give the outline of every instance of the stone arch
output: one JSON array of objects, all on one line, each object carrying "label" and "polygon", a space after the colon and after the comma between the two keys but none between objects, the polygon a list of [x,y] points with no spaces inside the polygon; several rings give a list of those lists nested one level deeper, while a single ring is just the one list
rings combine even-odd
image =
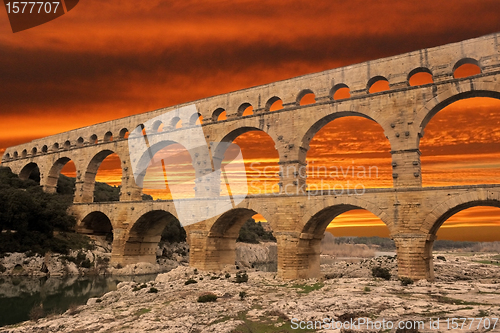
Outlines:
[{"label": "stone arch", "polygon": [[78,232],[91,235],[104,237],[108,241],[113,241],[113,226],[111,221],[109,217],[104,213],[100,211],[93,211],[85,216],[82,220],[77,226]]},{"label": "stone arch", "polygon": [[250,107],[252,107],[252,105],[250,103],[246,102],[244,103],[242,103],[238,108],[237,112],[237,116],[243,116],[244,112]]},{"label": "stone arch", "polygon": [[301,232],[312,236],[312,237],[321,239],[329,223],[337,216],[351,210],[362,209],[368,211],[382,220],[386,225],[388,227],[391,234],[394,232],[394,226],[390,217],[375,204],[366,201],[353,194],[344,198],[328,197],[322,202],[321,206],[312,206],[308,213],[303,216],[302,221],[302,227]]},{"label": "stone arch", "polygon": [[349,97],[335,97],[336,93],[341,91],[347,89],[346,93],[348,91],[350,97],[350,89],[347,85],[343,83],[339,83],[339,84],[334,85],[330,91],[329,96],[330,99],[333,100],[338,100],[347,98]]},{"label": "stone arch", "polygon": [[26,149],[23,149],[22,154],[21,152],[21,157],[24,158],[26,158],[28,155],[28,153]]},{"label": "stone arch", "polygon": [[[203,250],[198,252],[192,252],[191,256],[192,264],[206,270],[220,270],[226,265],[234,265],[236,256],[236,242],[241,228],[246,221],[253,216],[259,213],[258,207],[248,207],[246,208],[234,208],[216,217],[210,219],[206,221],[208,229],[208,237],[203,241],[205,245]],[[273,228],[271,217],[265,212],[260,212]],[[192,237],[191,242],[197,242]]]},{"label": "stone arch", "polygon": [[96,134],[92,134],[89,138],[89,143],[92,144],[97,144],[98,142],[98,138]]},{"label": "stone arch", "polygon": [[[44,180],[43,179],[43,184],[47,192],[51,193],[55,193],[57,190],[57,186],[58,182],[61,172],[64,167],[72,158],[66,157],[61,157],[54,162],[49,170],[48,174]],[[77,179],[78,181],[78,176],[80,171],[75,163]]]},{"label": "stone arch", "polygon": [[418,110],[414,123],[418,130],[418,134],[416,137],[416,145],[419,146],[420,138],[424,136],[424,132],[425,128],[429,122],[436,114],[447,106],[459,100],[477,97],[488,97],[498,99],[500,99],[500,85],[493,83],[482,83],[480,89],[475,89],[474,85],[472,84],[463,85],[458,93],[454,93],[451,88],[438,95],[425,104],[423,107]]},{"label": "stone arch", "polygon": [[19,173],[19,178],[23,180],[27,180],[33,171],[39,168],[37,164],[33,162],[30,162],[23,167]]},{"label": "stone arch", "polygon": [[[270,136],[274,143],[273,147],[276,147],[277,142],[276,138],[272,132],[266,132],[259,128],[254,126],[241,126],[243,127],[238,127],[231,130],[223,136],[221,140],[217,143],[213,149],[212,155],[214,159],[214,166],[217,170],[220,166],[220,163],[224,157],[224,154],[228,146],[225,144],[220,145],[221,142],[228,143],[232,142],[241,135],[251,131],[258,131],[263,132]],[[279,155],[280,153],[279,149],[278,151]]]},{"label": "stone arch", "polygon": [[315,96],[316,99],[316,97],[315,93],[310,89],[302,89],[298,94],[296,100],[296,105],[299,106],[301,105],[301,102],[304,97],[309,94],[311,94]]},{"label": "stone arch", "polygon": [[18,152],[16,151],[14,151],[13,156],[14,159],[17,159],[19,156]]},{"label": "stone arch", "polygon": [[456,70],[462,66],[465,65],[471,65],[476,66],[479,71],[479,75],[482,71],[482,69],[479,63],[476,59],[467,57],[459,60],[455,63],[452,69],[452,73],[454,78],[462,78],[462,76],[457,76],[456,74]]},{"label": "stone arch", "polygon": [[[361,110],[363,111],[345,111],[335,112],[328,115],[315,121],[315,123],[309,127],[305,134],[302,135],[301,146],[306,152],[310,149],[309,144],[310,142],[319,130],[332,121],[339,118],[352,116],[356,116],[371,120],[377,123],[384,131],[384,133],[387,133],[385,123],[382,123],[373,118],[369,113],[369,111]],[[303,157],[305,163],[305,153]]]},{"label": "stone arch", "polygon": [[449,218],[462,210],[478,206],[487,206],[500,208],[500,192],[489,190],[487,192],[482,190],[478,190],[471,192],[454,196],[441,203],[430,212],[426,217],[420,230],[428,234],[435,235],[444,222]]},{"label": "stone arch", "polygon": [[113,133],[110,131],[109,131],[104,134],[104,136],[103,141],[105,142],[109,142],[113,141]]},{"label": "stone arch", "polygon": [[[420,84],[412,84],[412,78],[415,78],[415,75],[426,75],[424,74],[430,75],[431,83],[433,82],[433,74],[430,69],[429,69],[425,67],[417,67],[409,72],[407,76],[407,80],[408,86],[413,86],[422,85]],[[427,84],[429,83],[425,83],[423,84]]]},{"label": "stone arch", "polygon": [[200,124],[203,118],[201,114],[202,113],[196,112],[198,113],[195,113],[190,117],[189,124],[192,126],[196,125],[196,123],[201,116],[201,119]]},{"label": "stone arch", "polygon": [[[102,162],[110,155],[117,152],[107,149],[100,151],[94,155],[88,164],[86,168],[85,172],[83,176],[83,187],[80,194],[83,197],[79,199],[79,202],[93,202],[94,198],[95,180],[97,172]],[[123,161],[122,157],[117,153],[120,161]],[[122,166],[122,176],[124,176],[124,171]],[[77,182],[78,180],[78,170],[77,172]],[[122,165],[122,163],[119,164]]]},{"label": "stone arch", "polygon": [[152,125],[152,129],[153,133],[157,133],[160,132],[160,129],[163,129],[164,124],[163,123],[161,120],[156,120]]},{"label": "stone arch", "polygon": [[5,153],[5,154],[2,159],[3,160],[9,161],[11,158],[11,157],[10,153]]},{"label": "stone arch", "polygon": [[176,116],[171,119],[170,127],[171,129],[182,128],[182,122],[181,118]]},{"label": "stone arch", "polygon": [[277,102],[282,101],[281,98],[277,97],[278,96],[273,96],[266,102],[265,107],[265,111],[272,111],[270,110],[274,103],[275,104]]},{"label": "stone arch", "polygon": [[368,93],[375,93],[389,90],[389,88],[384,88],[381,90],[376,89],[376,91],[374,91],[374,90],[376,86],[379,82],[383,82],[383,83],[387,82],[387,86],[389,83],[388,79],[383,76],[379,75],[378,75],[369,79],[367,83],[367,87],[366,88]]},{"label": "stone arch", "polygon": [[77,140],[77,147],[83,147],[84,145],[84,141],[83,137],[79,137]]},{"label": "stone arch", "polygon": [[221,114],[226,111],[224,108],[217,108],[212,114],[212,120],[213,122],[217,122],[218,121]]},{"label": "stone arch", "polygon": [[33,147],[31,150],[31,156],[36,156],[36,155],[38,151],[37,147]]},{"label": "stone arch", "polygon": [[124,264],[142,262],[156,263],[156,252],[157,246],[161,239],[161,235],[168,223],[171,223],[177,220],[176,216],[170,212],[163,210],[153,210],[143,214],[135,221],[126,238],[123,250],[123,260]]},{"label": "stone arch", "polygon": [[64,143],[63,147],[67,150],[71,148],[71,144],[70,140],[66,140]]},{"label": "stone arch", "polygon": [[43,145],[42,148],[42,153],[45,154],[48,152],[48,146],[47,145]]},{"label": "stone arch", "polygon": [[121,139],[126,139],[128,138],[129,130],[126,128],[122,128],[119,133],[120,140]]},{"label": "stone arch", "polygon": [[52,147],[52,151],[55,152],[59,151],[59,143],[55,142],[57,143],[54,143]]}]

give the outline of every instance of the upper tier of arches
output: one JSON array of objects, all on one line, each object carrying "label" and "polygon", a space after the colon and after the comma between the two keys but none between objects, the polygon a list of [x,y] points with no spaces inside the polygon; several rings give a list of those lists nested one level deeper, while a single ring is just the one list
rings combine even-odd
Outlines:
[{"label": "upper tier of arches", "polygon": [[[285,89],[281,96],[273,89],[268,89],[268,97],[258,94],[249,95],[232,105],[215,105],[211,103],[214,107],[197,110],[187,119],[173,119],[170,124],[156,123],[150,128],[144,128],[143,134],[152,135],[162,131],[173,131],[198,126],[255,116],[274,111],[285,111],[313,105],[317,103],[339,103],[352,98],[386,93],[403,88],[409,88],[434,84],[435,75],[430,68],[420,66],[414,68],[407,73],[404,81],[379,74],[372,75],[367,81],[363,89],[352,90],[347,82],[337,82],[328,87],[317,86],[314,81],[310,81],[309,87]],[[128,126],[120,126],[118,121],[109,123],[109,128],[93,132],[92,127],[85,128],[88,134],[79,136],[76,140],[67,138],[50,143],[35,145],[29,148],[20,149],[6,152],[2,158],[4,162],[22,158],[27,158],[89,146],[108,143],[127,139],[131,129],[143,124],[132,124],[133,119],[129,116],[130,120]],[[447,79],[462,79],[468,76],[477,76],[484,72],[484,67],[479,60],[469,57],[462,57],[456,61],[450,69],[451,73],[444,75]],[[325,97],[324,91],[328,92]],[[443,77],[442,73],[438,76]]]}]

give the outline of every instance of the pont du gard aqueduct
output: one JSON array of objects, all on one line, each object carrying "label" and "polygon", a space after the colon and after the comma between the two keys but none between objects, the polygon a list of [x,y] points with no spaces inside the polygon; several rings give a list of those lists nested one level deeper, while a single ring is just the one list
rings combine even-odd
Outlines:
[{"label": "pont du gard aqueduct", "polygon": [[[182,138],[202,115],[202,128],[207,142],[230,142],[243,133],[256,130],[266,132],[274,141],[282,168],[293,166],[297,170],[306,165],[306,156],[311,138],[325,125],[338,117],[360,116],[374,121],[380,125],[391,145],[393,187],[366,189],[362,195],[307,192],[307,181],[301,172],[280,173],[280,188],[287,188],[287,193],[276,195],[248,195],[235,207],[208,219],[185,227],[190,248],[190,265],[199,269],[215,271],[235,262],[235,243],[240,228],[249,217],[259,213],[268,221],[277,240],[279,276],[288,279],[315,277],[320,274],[320,242],[329,223],[338,215],[353,209],[365,209],[377,216],[386,224],[396,245],[399,275],[419,279],[434,280],[432,250],[437,231],[447,218],[462,210],[475,206],[500,206],[500,185],[489,184],[464,186],[422,187],[419,143],[430,119],[446,106],[458,100],[476,97],[500,98],[500,32],[470,40],[334,69],[230,93],[77,129],[8,148],[1,162],[22,178],[27,178],[37,166],[40,171],[40,183],[46,192],[55,192],[60,171],[67,162],[73,161],[77,170],[74,203],[70,209],[77,220],[77,230],[98,232],[109,227],[113,231],[112,262],[123,264],[142,262],[156,262],[156,249],[165,225],[178,217],[173,200],[142,201],[142,191],[134,177],[128,142],[128,133],[155,117],[188,105],[195,105],[197,110],[177,128],[174,122],[162,124]],[[113,152],[119,156],[122,168],[120,201],[100,203],[93,202],[95,175],[102,161]],[[210,157],[192,154],[193,163],[204,167],[196,169],[197,177],[212,171],[213,159],[221,158],[212,146]],[[474,64],[481,70],[478,74],[458,78],[454,71],[464,64]],[[422,72],[432,75],[431,83],[413,86],[408,82],[414,74]],[[371,93],[369,88],[380,79],[388,82],[389,90]],[[204,196],[209,189],[204,182],[196,180],[195,196]],[[303,96],[314,92],[315,103],[303,105],[299,102]],[[282,109],[270,113],[270,105],[280,99],[283,105]],[[336,91],[349,88],[349,97],[337,98]],[[144,130],[151,137],[158,133],[156,125]],[[253,106],[253,114],[242,115],[247,106]],[[218,119],[221,112],[226,112],[227,120]],[[195,205],[187,205],[188,209],[201,209]]]}]

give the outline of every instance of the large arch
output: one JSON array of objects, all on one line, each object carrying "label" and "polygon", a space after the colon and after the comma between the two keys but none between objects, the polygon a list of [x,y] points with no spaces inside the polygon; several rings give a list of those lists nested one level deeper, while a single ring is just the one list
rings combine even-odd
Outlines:
[{"label": "large arch", "polygon": [[268,222],[272,229],[272,218],[266,210],[259,212],[260,208],[251,206],[244,208],[233,208],[218,216],[205,221],[208,228],[208,237],[198,238],[198,234],[194,233],[191,236],[190,241],[193,251],[190,258],[192,266],[206,270],[215,271],[222,269],[227,265],[234,265],[236,257],[236,242],[241,228],[245,223],[251,217],[260,213]]},{"label": "large arch", "polygon": [[[224,162],[232,160],[238,152],[236,147],[228,145],[231,143],[236,143],[240,149],[245,162],[246,174],[246,179],[249,186],[248,190],[250,194],[258,194],[274,192],[279,192],[279,177],[275,177],[279,171],[279,160],[281,159],[280,152],[276,147],[276,142],[272,136],[268,133],[259,128],[251,126],[243,126],[235,129],[225,134],[221,141],[212,149],[213,163],[214,170],[220,170]],[[270,140],[269,144],[262,145],[262,140],[257,145],[254,141],[252,146],[249,142],[238,142],[238,139],[246,133],[255,132],[263,139]],[[247,153],[252,154],[259,153],[259,158],[258,162],[247,163],[253,158],[247,158]],[[262,156],[265,154],[276,154],[277,162],[272,161],[271,155]],[[226,154],[227,150],[231,148],[231,154]],[[259,149],[258,153],[252,150]],[[226,191],[223,186],[222,191]],[[221,177],[221,186],[223,184]],[[245,195],[248,193],[239,193]]]},{"label": "large arch", "polygon": [[[302,137],[301,146],[301,154],[299,154],[299,162],[306,166],[307,184],[309,191],[318,189],[338,192],[338,190],[351,189],[358,187],[362,189],[369,187],[393,187],[391,160],[391,143],[385,134],[385,128],[366,113],[350,111],[332,113],[323,117],[310,126]],[[373,150],[368,149],[370,144]],[[367,135],[373,135],[369,139]],[[342,131],[347,132],[339,135]],[[315,140],[316,135],[319,139]]]},{"label": "large arch", "polygon": [[434,279],[433,248],[434,242],[437,238],[437,232],[444,222],[454,215],[466,209],[481,206],[500,208],[500,193],[497,191],[489,191],[479,190],[467,193],[456,195],[441,203],[428,214],[422,225],[421,230],[427,234],[426,239],[425,237],[421,243],[422,248],[420,250],[424,259],[426,278],[432,282]]},{"label": "large arch", "polygon": [[156,250],[163,231],[168,224],[178,221],[175,215],[165,210],[153,210],[145,213],[136,220],[127,235],[123,250],[123,256],[122,263],[127,264],[132,263],[143,262],[156,263]]},{"label": "large arch", "polygon": [[451,88],[439,94],[428,102],[418,111],[414,121],[414,123],[418,130],[419,135],[416,136],[417,146],[419,146],[420,138],[424,136],[425,128],[429,122],[436,114],[447,106],[459,100],[477,97],[488,97],[498,99],[500,99],[500,85],[489,83],[481,83],[480,85],[482,89],[475,89],[474,84],[461,85],[460,87],[462,91],[458,92],[454,92]]},{"label": "large arch", "polygon": [[58,184],[60,178],[61,172],[66,165],[72,161],[74,165],[77,179],[80,172],[78,168],[76,163],[69,157],[65,156],[66,157],[61,157],[54,162],[49,170],[48,174],[44,177],[43,184],[46,191],[50,193],[56,193]]},{"label": "large arch", "polygon": [[427,114],[422,120],[418,142],[421,164],[421,177],[423,186],[436,186],[488,184],[500,183],[500,178],[496,172],[500,159],[498,155],[500,140],[496,125],[500,120],[500,92],[474,91],[469,91],[456,94],[437,104]]},{"label": "large arch", "polygon": [[27,180],[29,178],[33,171],[34,171],[40,168],[38,166],[35,162],[30,162],[23,167],[19,173],[19,178],[23,180]]},{"label": "large arch", "polygon": [[278,238],[278,253],[288,261],[294,261],[298,263],[296,271],[292,275],[297,278],[303,278],[316,277],[320,275],[320,263],[321,241],[328,226],[336,217],[349,211],[363,209],[373,214],[382,220],[389,229],[391,236],[394,228],[391,218],[375,204],[366,201],[355,196],[351,196],[340,198],[328,196],[322,204],[311,207],[304,215],[301,220],[300,230],[300,234],[297,240],[297,244],[294,251],[286,250],[282,250],[286,243],[286,238],[284,241]]},{"label": "large arch", "polygon": [[[79,202],[94,202],[94,194],[96,178],[97,173],[99,168],[104,160],[109,156],[113,154],[117,155],[120,161],[120,166],[121,164],[122,158],[114,151],[107,149],[100,151],[94,155],[88,164],[86,168],[85,172],[83,176],[83,182],[81,192],[82,197]],[[124,176],[124,171],[122,167],[122,176]]]}]

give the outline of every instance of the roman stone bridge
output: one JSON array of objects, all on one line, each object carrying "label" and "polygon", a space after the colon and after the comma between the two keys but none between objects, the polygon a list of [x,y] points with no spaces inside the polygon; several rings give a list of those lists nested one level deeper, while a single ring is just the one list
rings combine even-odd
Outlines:
[{"label": "roman stone bridge", "polygon": [[[270,224],[278,243],[278,273],[285,278],[304,278],[319,275],[319,244],[328,224],[335,216],[353,209],[365,209],[377,216],[386,224],[397,246],[399,274],[417,279],[433,279],[432,246],[437,230],[447,218],[461,210],[479,205],[500,207],[500,187],[495,185],[454,186],[450,187],[422,187],[419,141],[429,120],[444,107],[458,100],[474,97],[500,98],[500,33],[475,39],[326,71],[203,99],[184,105],[175,106],[94,125],[47,137],[6,149],[1,162],[24,179],[38,166],[40,172],[40,183],[47,192],[55,192],[61,168],[71,160],[77,169],[74,202],[71,211],[77,218],[79,230],[100,232],[112,227],[113,235],[112,261],[126,264],[142,261],[155,262],[155,250],[163,228],[178,216],[173,201],[141,201],[141,188],[136,184],[128,144],[128,133],[139,127],[144,128],[143,135],[153,143],[152,152],[160,149],[162,142],[154,139],[161,129],[171,131],[181,144],[190,137],[190,130],[202,116],[202,128],[207,142],[230,142],[243,133],[256,130],[266,132],[274,141],[282,170],[298,170],[305,165],[310,140],[327,123],[339,117],[358,116],[372,120],[381,126],[389,143],[392,156],[393,188],[368,189],[362,194],[311,193],[307,191],[306,177],[300,172],[281,172],[279,186],[287,192],[282,194],[249,195],[236,207],[214,217],[186,227],[190,249],[190,264],[201,269],[215,270],[234,262],[234,248],[239,229],[248,218],[257,213],[262,214]],[[119,156],[122,167],[120,202],[94,203],[93,196],[96,172],[103,160],[113,152]],[[195,192],[197,197],[203,198],[213,189],[202,180],[224,156],[223,145],[207,145],[210,155],[191,154],[193,165],[197,165]],[[149,124],[148,120],[166,113],[175,114],[180,107],[195,104],[197,111],[188,116],[172,116],[165,121]],[[476,65],[479,73],[460,78],[456,70],[465,64]],[[411,84],[413,76],[423,73],[431,77],[428,82],[417,85]],[[209,198],[202,205],[185,205],[194,211],[211,206]],[[386,90],[373,91],[380,82],[387,83]],[[302,98],[314,93],[314,102],[307,104]],[[282,108],[274,111],[276,101],[282,101]],[[220,118],[224,112],[228,119]]]}]

